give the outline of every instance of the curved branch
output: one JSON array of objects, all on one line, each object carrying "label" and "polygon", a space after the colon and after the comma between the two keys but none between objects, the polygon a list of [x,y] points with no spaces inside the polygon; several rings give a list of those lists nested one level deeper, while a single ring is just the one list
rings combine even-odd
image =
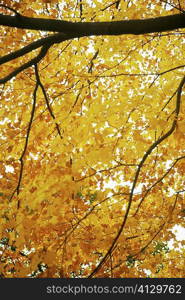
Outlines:
[{"label": "curved branch", "polygon": [[38,40],[33,42],[26,46],[21,49],[18,50],[4,56],[0,58],[0,65],[10,61],[14,59],[18,58],[36,49],[49,43],[53,44],[62,42],[73,38],[76,37],[76,36],[68,34],[68,35],[61,33],[56,33],[58,34],[54,34],[47,36],[49,37],[42,38]]},{"label": "curved branch", "polygon": [[44,45],[41,50],[39,54],[37,56],[26,63],[22,65],[16,69],[8,75],[5,77],[1,79],[0,80],[0,84],[4,84],[5,83],[17,75],[22,71],[33,65],[38,63],[42,58],[44,58],[47,52],[51,45],[51,43]]},{"label": "curved branch", "polygon": [[107,22],[70,22],[62,20],[58,20],[39,18],[34,18],[22,16],[18,18],[15,16],[11,16],[0,14],[0,25],[25,29],[60,32],[67,33],[73,33],[87,35],[87,36],[94,35],[109,35],[132,34],[136,34],[134,35],[149,33],[168,31],[177,29],[185,27],[185,14],[182,13],[174,15],[151,18],[140,20],[127,20]]},{"label": "curved branch", "polygon": [[49,42],[54,42],[56,36],[57,38],[61,35],[59,34],[54,34],[50,36],[45,38],[42,38],[18,50],[4,56],[0,58],[0,65],[1,65],[12,60],[22,56],[40,47]]},{"label": "curved branch", "polygon": [[124,229],[130,210],[134,193],[134,192],[138,179],[142,167],[143,167],[144,163],[153,150],[161,143],[172,134],[176,127],[177,123],[177,118],[180,110],[181,98],[182,89],[185,83],[185,76],[184,76],[181,81],[178,88],[175,112],[175,117],[171,127],[167,132],[166,134],[165,134],[152,144],[146,152],[140,162],[136,171],[136,172],[132,186],[129,199],[127,208],[121,225],[119,230],[110,247],[107,252],[101,260],[99,264],[97,266],[91,273],[88,278],[92,278],[99,270],[106,261],[113,249],[114,249],[115,245]]},{"label": "curved branch", "polygon": [[0,7],[2,7],[11,11],[14,12],[17,17],[21,17],[20,13],[19,13],[14,9],[6,5],[0,4]]}]

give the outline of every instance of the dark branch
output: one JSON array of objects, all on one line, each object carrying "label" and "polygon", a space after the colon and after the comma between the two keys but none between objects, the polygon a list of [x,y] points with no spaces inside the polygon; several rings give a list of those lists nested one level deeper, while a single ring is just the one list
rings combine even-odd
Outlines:
[{"label": "dark branch", "polygon": [[37,56],[21,66],[16,69],[8,75],[5,77],[1,79],[0,80],[0,84],[4,84],[5,83],[17,75],[22,71],[33,65],[38,63],[42,58],[44,58],[47,52],[51,45],[52,44],[48,44],[44,46],[43,46],[40,52]]},{"label": "dark branch", "polygon": [[20,18],[21,16],[15,9],[11,8],[8,6],[1,4],[0,3],[0,7],[2,7],[11,11],[15,13],[16,16]]},{"label": "dark branch", "polygon": [[0,65],[10,61],[14,59],[18,58],[36,49],[46,44],[51,43],[58,43],[63,41],[67,39],[65,34],[60,33],[58,34],[54,34],[44,38],[42,38],[24,47],[23,48],[6,55],[0,58]]},{"label": "dark branch", "polygon": [[110,35],[133,34],[137,35],[141,34],[168,31],[173,30],[185,27],[185,14],[182,13],[173,15],[151,18],[140,20],[127,20],[108,22],[71,22],[60,20],[47,19],[39,18],[34,18],[22,16],[18,19],[16,16],[12,16],[4,15],[0,14],[0,25],[17,28],[34,30],[49,31],[77,34],[82,34],[87,36],[94,35]]},{"label": "dark branch", "polygon": [[[56,119],[51,107],[49,103],[49,100],[47,94],[43,85],[40,79],[39,72],[38,74],[38,69],[36,69],[36,78],[37,82],[41,88],[43,94],[45,99],[46,105],[51,117],[52,117],[53,121],[54,120]],[[61,133],[59,124],[56,122],[55,121],[56,128],[59,135],[62,140],[63,138],[63,137]]]}]

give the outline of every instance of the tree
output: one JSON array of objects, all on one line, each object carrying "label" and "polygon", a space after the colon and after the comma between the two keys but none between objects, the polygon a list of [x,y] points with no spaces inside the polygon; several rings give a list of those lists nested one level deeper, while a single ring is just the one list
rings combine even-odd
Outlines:
[{"label": "tree", "polygon": [[[0,22],[1,26],[1,82],[0,160],[1,258],[0,273],[5,277],[159,277],[184,277],[184,241],[178,241],[173,229],[175,225],[183,226],[185,210],[184,204],[185,138],[185,96],[183,91],[185,80],[184,72],[185,6],[183,1],[172,0],[168,2],[163,0],[73,1],[48,0],[32,1],[17,1],[3,0],[1,6]],[[170,250],[168,242],[173,238],[174,248]]]}]

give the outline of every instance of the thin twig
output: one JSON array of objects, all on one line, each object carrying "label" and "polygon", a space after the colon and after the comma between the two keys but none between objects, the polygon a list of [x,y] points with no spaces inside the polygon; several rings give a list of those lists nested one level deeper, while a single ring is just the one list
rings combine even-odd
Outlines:
[{"label": "thin twig", "polygon": [[0,7],[2,7],[11,11],[14,12],[17,17],[21,17],[21,14],[19,13],[14,9],[9,7],[9,6],[2,4],[0,4]]},{"label": "thin twig", "polygon": [[144,195],[140,201],[140,203],[139,203],[137,208],[133,216],[134,217],[138,212],[143,202],[150,191],[165,178],[170,172],[174,167],[179,160],[184,159],[185,159],[185,156],[183,156],[179,158],[175,160],[175,161],[169,169],[165,172],[163,176],[156,181],[149,189],[147,189]]},{"label": "thin twig", "polygon": [[129,164],[117,163],[119,164],[113,167],[111,167],[107,169],[95,170],[93,168],[94,172],[94,173],[91,174],[78,179],[73,180],[76,182],[78,182],[91,177],[96,175],[97,174],[105,172],[110,172],[110,171],[120,167],[121,167],[125,166],[123,167],[133,166],[137,166],[137,164]]},{"label": "thin twig", "polygon": [[[36,77],[38,85],[40,86],[44,96],[47,108],[53,120],[57,119],[56,118],[54,114],[50,105],[48,97],[44,87],[41,81],[38,71],[38,68],[36,71]],[[63,138],[63,137],[61,133],[59,124],[55,121],[56,128],[59,135],[62,140]]]}]

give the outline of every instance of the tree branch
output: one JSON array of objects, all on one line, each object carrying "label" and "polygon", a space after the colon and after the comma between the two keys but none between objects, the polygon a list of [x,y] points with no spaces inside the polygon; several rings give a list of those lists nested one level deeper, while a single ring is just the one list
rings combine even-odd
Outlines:
[{"label": "tree branch", "polygon": [[[36,73],[36,78],[37,82],[41,88],[43,94],[45,99],[46,105],[51,117],[52,117],[53,121],[54,120],[56,119],[51,107],[49,103],[49,100],[47,94],[43,85],[40,79],[39,72],[38,74],[38,69],[36,69],[35,75]],[[59,135],[62,140],[63,138],[63,137],[61,133],[59,124],[55,121],[56,128]]]},{"label": "tree branch", "polygon": [[11,16],[0,14],[0,25],[25,29],[46,31],[50,31],[77,34],[82,34],[86,36],[95,35],[111,35],[132,34],[136,35],[141,34],[159,32],[174,30],[180,28],[185,28],[185,14],[181,13],[173,15],[151,18],[140,20],[127,20],[107,22],[70,22],[62,20],[58,20],[39,18],[34,18],[22,16],[19,19],[15,16]]},{"label": "tree branch", "polygon": [[92,278],[99,270],[106,261],[113,249],[114,249],[115,245],[124,229],[130,210],[134,193],[135,188],[137,183],[140,172],[144,164],[144,163],[153,150],[161,143],[172,134],[176,127],[177,123],[177,118],[180,110],[181,98],[182,89],[185,83],[185,76],[184,76],[181,81],[178,88],[175,112],[175,117],[171,127],[166,133],[151,145],[144,155],[140,162],[136,171],[136,172],[132,186],[129,199],[127,208],[121,225],[110,247],[95,269],[92,271],[88,278]]},{"label": "tree branch", "polygon": [[[23,151],[19,160],[21,164],[19,176],[18,182],[17,186],[12,194],[10,200],[8,201],[11,201],[15,193],[17,192],[17,195],[19,195],[21,182],[22,180],[24,164],[24,158],[27,150],[31,128],[35,112],[36,104],[36,96],[39,84],[37,81],[35,87],[33,94],[33,101],[31,114],[30,119],[28,126],[25,142]],[[17,208],[21,207],[20,206],[20,201],[18,200]],[[37,70],[37,65],[35,65],[35,73]]]},{"label": "tree branch", "polygon": [[22,71],[33,65],[38,63],[42,58],[44,58],[47,52],[51,45],[50,43],[45,45],[41,48],[41,49],[40,53],[34,58],[22,65],[16,69],[8,75],[5,77],[1,79],[0,80],[0,84],[4,84],[5,83],[17,75]]},{"label": "tree branch", "polygon": [[21,15],[14,9],[8,6],[1,4],[0,3],[0,7],[2,7],[11,11],[14,12],[17,17],[21,17]]},{"label": "tree branch", "polygon": [[137,166],[137,164],[127,164],[117,163],[119,164],[113,167],[109,167],[111,168],[98,170],[93,169],[94,172],[92,174],[84,176],[78,179],[73,180],[76,182],[84,181],[83,180],[91,177],[96,175],[97,174],[107,172],[107,173],[114,169],[125,166],[125,167],[132,166]]},{"label": "tree branch", "polygon": [[6,55],[0,58],[0,65],[1,65],[12,60],[20,57],[42,46],[49,43],[58,43],[63,41],[67,39],[65,35],[61,33],[57,33],[44,38],[38,39],[40,40],[35,41],[24,47],[23,48]]}]

